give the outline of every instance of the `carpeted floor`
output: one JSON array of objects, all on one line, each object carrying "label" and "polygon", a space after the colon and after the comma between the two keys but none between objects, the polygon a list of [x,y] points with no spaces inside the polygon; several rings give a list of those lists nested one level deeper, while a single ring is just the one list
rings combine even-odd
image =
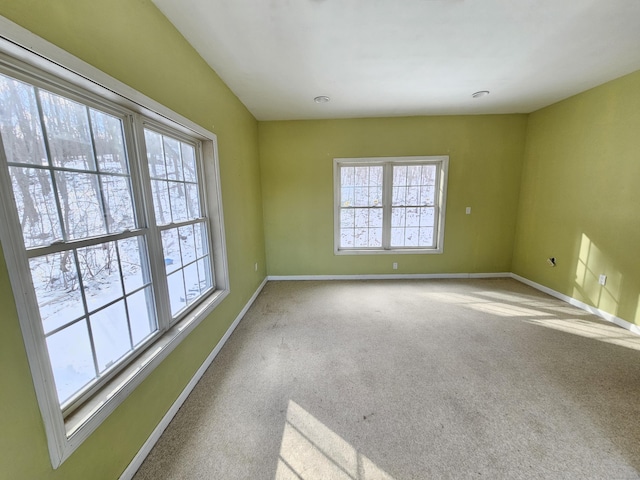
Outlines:
[{"label": "carpeted floor", "polygon": [[640,475],[640,337],[510,279],[476,280],[269,282],[137,473],[134,480],[193,479],[361,479],[639,479]]}]

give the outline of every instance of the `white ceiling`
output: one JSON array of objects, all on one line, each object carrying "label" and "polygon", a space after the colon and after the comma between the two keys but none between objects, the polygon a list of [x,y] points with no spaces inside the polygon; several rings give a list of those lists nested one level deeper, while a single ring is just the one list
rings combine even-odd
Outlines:
[{"label": "white ceiling", "polygon": [[[415,115],[469,114],[530,112],[640,68],[640,0],[152,0],[259,120],[307,119]],[[313,98],[322,94],[332,98],[328,104],[315,104]],[[473,100],[472,92],[490,89],[490,95]]]}]

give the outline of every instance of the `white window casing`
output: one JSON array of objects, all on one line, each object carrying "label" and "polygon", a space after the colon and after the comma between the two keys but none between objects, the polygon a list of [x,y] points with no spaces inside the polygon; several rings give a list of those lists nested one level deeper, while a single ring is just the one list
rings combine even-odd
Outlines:
[{"label": "white window casing", "polygon": [[439,254],[443,252],[448,168],[449,156],[413,156],[405,157],[334,158],[334,254],[339,255],[384,254]]},{"label": "white window casing", "polygon": [[[135,225],[112,232],[105,214],[106,232],[71,238],[67,232],[63,238],[33,246],[25,245],[9,170],[27,170],[27,166],[8,162],[4,146],[0,137],[0,235],[37,397],[44,423],[53,467],[57,468],[152,371],[230,292],[228,275],[216,135],[0,16],[0,73],[87,107],[87,118],[105,112],[121,121],[128,173],[113,175],[100,171],[97,165],[80,170],[54,164],[46,144],[48,163],[34,167],[48,178],[65,175],[90,178],[95,186],[97,203],[105,207],[104,179],[113,176],[129,184]],[[98,248],[113,248],[117,256],[120,296],[91,309],[80,271],[76,272],[83,309],[82,318],[66,321],[46,333],[30,267],[31,259],[71,251],[73,265],[80,265],[79,253]],[[71,326],[86,325],[96,378],[70,394],[69,400],[60,400],[46,339]],[[129,313],[129,299],[144,294],[147,307],[155,312],[158,330],[151,332],[134,343],[132,321],[126,320],[130,348],[125,353],[109,362],[100,357],[92,333],[93,317],[115,306]],[[156,179],[156,183],[193,194],[185,214],[159,225],[156,219],[144,132],[161,135],[164,144],[179,145],[179,174],[174,178]],[[147,283],[128,291],[121,267],[121,244],[138,239],[141,274]],[[179,262],[165,255],[171,243],[162,241],[172,235],[178,239]],[[177,280],[184,295],[169,296],[168,275]],[[185,162],[191,162],[192,151],[195,177],[178,178],[186,172]],[[61,230],[65,231],[59,197],[54,193]],[[97,161],[95,136],[91,132],[94,165]],[[166,196],[170,209],[175,206],[168,190]],[[185,232],[194,236],[185,240]],[[58,184],[51,179],[54,190]]]}]

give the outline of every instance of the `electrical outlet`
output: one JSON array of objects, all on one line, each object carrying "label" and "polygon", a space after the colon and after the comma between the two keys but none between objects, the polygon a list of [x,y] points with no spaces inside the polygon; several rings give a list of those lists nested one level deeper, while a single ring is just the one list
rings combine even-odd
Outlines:
[{"label": "electrical outlet", "polygon": [[606,285],[607,276],[603,274],[602,274],[600,275],[599,276],[599,284],[603,286]]},{"label": "electrical outlet", "polygon": [[468,215],[471,214],[471,207],[466,207],[465,213]]},{"label": "electrical outlet", "polygon": [[257,261],[254,265],[254,271],[257,272],[258,270],[258,265]]},{"label": "electrical outlet", "polygon": [[399,269],[398,268],[398,264],[397,262],[393,262],[392,267],[395,270]]}]

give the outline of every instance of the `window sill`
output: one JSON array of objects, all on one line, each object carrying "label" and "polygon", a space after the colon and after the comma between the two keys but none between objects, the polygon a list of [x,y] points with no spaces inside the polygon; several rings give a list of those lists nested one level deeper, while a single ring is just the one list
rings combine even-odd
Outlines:
[{"label": "window sill", "polygon": [[188,336],[222,301],[230,292],[229,288],[215,291],[183,319],[157,339],[136,359],[110,381],[93,396],[64,420],[64,426],[66,434],[65,439],[60,439],[59,446],[60,460],[56,462],[59,466],[107,417],[117,406],[121,404],[136,387]]}]

